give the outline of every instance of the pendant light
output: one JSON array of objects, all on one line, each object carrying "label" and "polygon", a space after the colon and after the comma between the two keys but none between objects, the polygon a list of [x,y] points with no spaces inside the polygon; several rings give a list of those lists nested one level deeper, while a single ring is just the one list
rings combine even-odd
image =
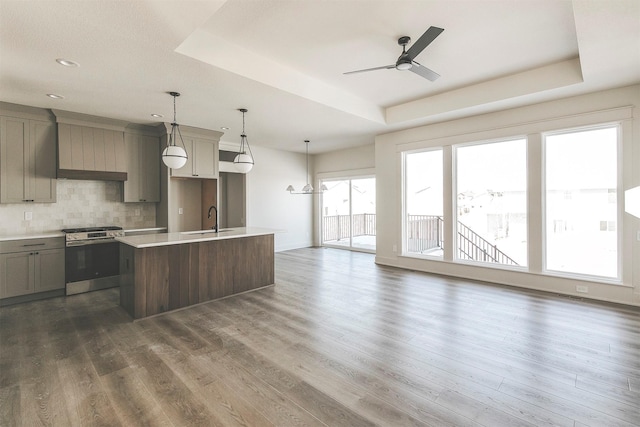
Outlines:
[{"label": "pendant light", "polygon": [[254,165],[254,160],[245,131],[245,114],[248,110],[244,108],[240,108],[238,111],[242,112],[243,117],[243,121],[241,138],[241,142],[239,151],[233,162],[238,172],[243,173],[247,173],[251,170]]},{"label": "pendant light", "polygon": [[320,191],[315,192],[312,186],[309,182],[309,155],[308,150],[309,140],[305,140],[306,148],[306,158],[307,182],[305,186],[303,187],[301,192],[296,192],[294,186],[290,185],[285,189],[292,194],[321,194],[328,189],[323,183]]},{"label": "pendant light", "polygon": [[[182,167],[186,164],[188,158],[179,127],[176,121],[176,97],[180,96],[180,93],[176,92],[168,92],[173,98],[174,117],[171,126],[171,132],[169,136],[167,147],[162,151],[162,159],[164,164],[168,167],[174,169],[178,169]],[[177,138],[179,137],[183,147],[177,146]]]}]

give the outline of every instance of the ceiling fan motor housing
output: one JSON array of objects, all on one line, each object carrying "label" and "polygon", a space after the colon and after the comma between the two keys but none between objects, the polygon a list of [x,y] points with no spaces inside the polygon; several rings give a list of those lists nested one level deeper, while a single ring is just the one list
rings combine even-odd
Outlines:
[{"label": "ceiling fan motor housing", "polygon": [[403,47],[407,45],[411,42],[411,38],[408,36],[403,36],[398,39],[398,44]]}]

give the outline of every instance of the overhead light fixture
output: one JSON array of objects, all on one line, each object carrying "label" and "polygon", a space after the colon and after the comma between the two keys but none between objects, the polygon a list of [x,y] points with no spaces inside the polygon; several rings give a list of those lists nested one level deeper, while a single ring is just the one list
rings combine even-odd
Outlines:
[{"label": "overhead light fixture", "polygon": [[156,113],[152,113],[151,116],[155,118],[163,118],[164,116],[164,115]]},{"label": "overhead light fixture", "polygon": [[233,162],[237,170],[241,173],[247,173],[251,170],[254,165],[254,160],[245,131],[245,113],[249,111],[245,108],[241,108],[237,110],[242,112],[243,118],[242,130],[240,148],[236,157],[235,157]]},{"label": "overhead light fixture", "polygon": [[[176,121],[176,97],[180,96],[180,93],[176,92],[168,92],[173,98],[174,117],[171,126],[171,132],[169,136],[167,147],[162,151],[162,160],[167,167],[174,169],[178,169],[182,167],[186,164],[188,158],[179,127]],[[177,146],[177,138],[179,137],[183,147]]]},{"label": "overhead light fixture", "polygon": [[294,186],[290,185],[285,189],[292,194],[320,194],[329,189],[323,184],[319,192],[314,191],[313,186],[309,182],[309,155],[308,150],[309,140],[305,140],[306,148],[306,170],[307,182],[305,186],[303,187],[301,192],[296,192]]},{"label": "overhead light fixture", "polygon": [[64,99],[64,96],[56,94],[50,93],[45,95],[48,97],[54,99]]},{"label": "overhead light fixture", "polygon": [[79,63],[69,60],[63,58],[59,58],[55,60],[57,63],[66,67],[79,67]]}]

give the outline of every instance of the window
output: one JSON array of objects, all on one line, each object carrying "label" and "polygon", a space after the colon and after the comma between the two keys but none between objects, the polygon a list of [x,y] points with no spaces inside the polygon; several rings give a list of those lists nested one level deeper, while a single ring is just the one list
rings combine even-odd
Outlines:
[{"label": "window", "polygon": [[323,180],[320,185],[326,185],[327,189],[322,195],[322,245],[356,249],[368,251],[375,251],[376,245],[376,190],[374,177],[365,177],[349,179]]},{"label": "window", "polygon": [[503,265],[527,266],[527,178],[526,139],[518,139],[500,142],[461,146],[455,147],[456,173],[456,259]]},{"label": "window", "polygon": [[612,127],[545,135],[545,185],[546,207],[545,252],[546,269],[555,271],[613,278],[618,278],[618,219],[617,186],[618,126]]},{"label": "window", "polygon": [[439,257],[443,256],[444,243],[443,226],[443,155],[442,148],[428,151],[406,153],[405,158],[405,224],[405,252],[411,254],[418,254]]}]

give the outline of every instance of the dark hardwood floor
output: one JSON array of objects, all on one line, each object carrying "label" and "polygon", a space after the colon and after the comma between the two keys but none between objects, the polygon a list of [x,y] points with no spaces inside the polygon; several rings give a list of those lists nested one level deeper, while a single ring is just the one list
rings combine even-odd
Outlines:
[{"label": "dark hardwood floor", "polygon": [[133,322],[119,305],[117,288],[0,308],[0,426],[146,426],[298,426],[572,426],[640,426],[640,312],[635,308],[609,305],[378,266],[371,255],[330,249],[310,248],[276,254],[276,286]]}]

